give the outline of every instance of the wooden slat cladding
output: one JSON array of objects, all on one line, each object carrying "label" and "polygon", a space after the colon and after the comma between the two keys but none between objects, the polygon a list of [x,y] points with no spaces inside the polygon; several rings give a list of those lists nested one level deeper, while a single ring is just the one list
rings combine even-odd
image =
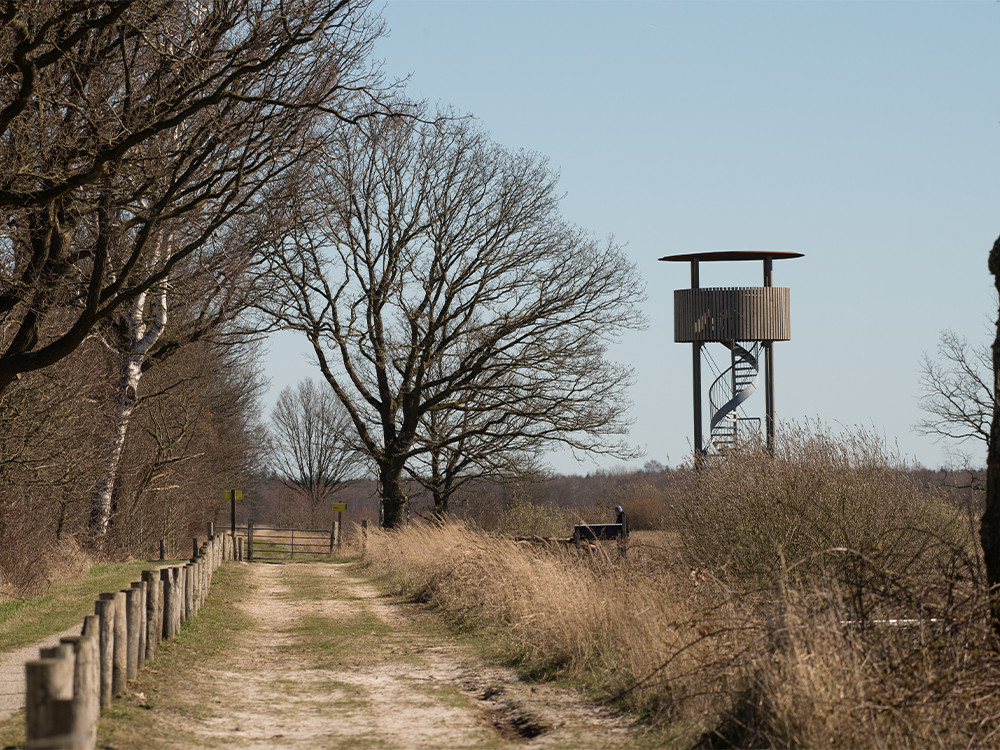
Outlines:
[{"label": "wooden slat cladding", "polygon": [[675,290],[674,297],[675,342],[746,341],[781,341],[790,339],[790,289],[783,287],[753,287],[749,288],[707,288]]}]

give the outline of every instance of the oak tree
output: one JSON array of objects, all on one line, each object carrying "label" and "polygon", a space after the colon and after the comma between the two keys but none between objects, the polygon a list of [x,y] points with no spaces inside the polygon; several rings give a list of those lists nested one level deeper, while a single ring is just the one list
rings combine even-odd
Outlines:
[{"label": "oak tree", "polygon": [[[543,446],[564,445],[579,451],[631,452],[623,438],[628,426],[626,389],[632,372],[606,358],[607,346],[626,329],[641,326],[642,283],[635,268],[614,241],[600,241],[560,217],[556,176],[539,155],[501,148],[465,119],[435,126],[410,119],[369,121],[358,128],[343,129],[314,178],[315,203],[298,211],[296,228],[285,243],[269,248],[276,296],[263,306],[278,326],[299,331],[309,340],[323,376],[350,416],[360,446],[370,458],[378,477],[385,527],[405,524],[408,502],[403,468],[436,449],[486,457],[491,445],[501,452],[513,435],[533,453]],[[448,428],[435,435],[427,428],[434,423]]]}]

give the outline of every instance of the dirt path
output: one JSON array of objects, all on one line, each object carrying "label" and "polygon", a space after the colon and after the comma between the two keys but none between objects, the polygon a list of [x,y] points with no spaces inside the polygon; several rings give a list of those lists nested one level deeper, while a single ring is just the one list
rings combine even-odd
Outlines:
[{"label": "dirt path", "polygon": [[39,648],[57,646],[62,637],[80,634],[81,626],[77,625],[61,633],[55,634],[41,642],[11,652],[0,654],[0,721],[4,721],[18,711],[24,708],[26,686],[25,663],[39,658]]},{"label": "dirt path", "polygon": [[339,564],[249,565],[251,584],[241,604],[256,624],[228,648],[224,662],[208,665],[192,678],[186,709],[166,715],[158,709],[156,747],[179,749],[213,747],[268,748],[374,748],[633,747],[639,733],[630,720],[582,699],[574,690],[521,682],[512,671],[484,665],[471,649],[456,642],[424,608],[383,596]]}]

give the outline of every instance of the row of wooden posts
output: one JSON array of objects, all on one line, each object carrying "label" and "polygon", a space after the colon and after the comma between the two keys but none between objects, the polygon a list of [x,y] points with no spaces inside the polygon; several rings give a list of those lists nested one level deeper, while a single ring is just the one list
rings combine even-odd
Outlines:
[{"label": "row of wooden posts", "polygon": [[201,544],[193,540],[194,557],[186,564],[165,566],[142,572],[141,579],[122,591],[102,594],[95,603],[94,614],[85,617],[80,636],[64,637],[57,647],[40,650],[40,659],[26,663],[26,711],[27,747],[90,750],[95,747],[99,712],[125,691],[126,680],[135,678],[139,669],[156,656],[158,644],[173,637],[184,623],[198,613],[208,593],[214,572],[223,560],[241,559],[242,544],[235,544],[232,535],[215,535],[210,528],[209,539]]}]

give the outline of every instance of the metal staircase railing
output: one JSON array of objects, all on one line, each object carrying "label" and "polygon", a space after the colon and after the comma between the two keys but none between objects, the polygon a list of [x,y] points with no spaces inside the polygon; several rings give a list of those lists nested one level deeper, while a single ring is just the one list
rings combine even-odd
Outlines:
[{"label": "metal staircase railing", "polygon": [[733,446],[738,438],[738,426],[741,421],[755,421],[759,424],[759,420],[748,420],[739,418],[737,412],[738,407],[749,398],[756,389],[759,379],[759,367],[758,358],[760,350],[759,342],[752,343],[749,350],[735,341],[720,342],[731,350],[731,366],[717,377],[709,389],[709,399],[711,412],[709,447],[720,453]]}]

